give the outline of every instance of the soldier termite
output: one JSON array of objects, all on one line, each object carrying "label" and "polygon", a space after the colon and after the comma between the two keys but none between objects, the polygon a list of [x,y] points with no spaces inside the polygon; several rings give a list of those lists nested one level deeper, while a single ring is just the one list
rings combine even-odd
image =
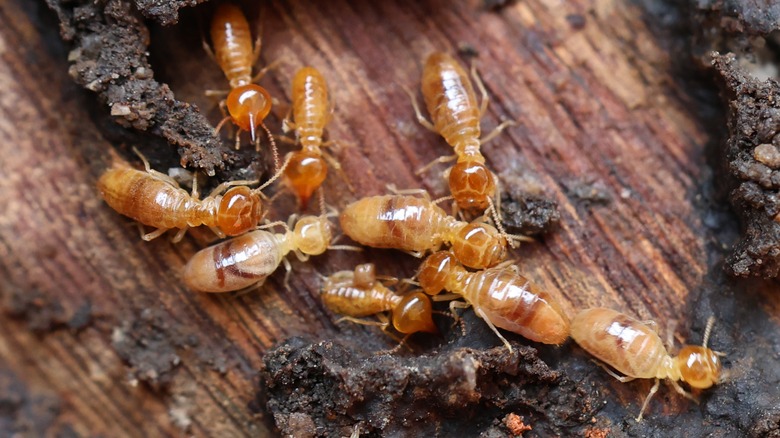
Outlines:
[{"label": "soldier termite", "polygon": [[[482,318],[511,351],[511,347],[507,340],[498,332],[497,327],[519,334],[531,340],[547,344],[562,344],[569,336],[569,320],[557,302],[546,292],[541,290],[524,277],[516,273],[514,267],[497,267],[469,273],[449,251],[440,251],[428,257],[422,264],[418,272],[417,279],[427,294],[435,295],[445,289],[463,297],[474,309],[475,313]],[[458,302],[453,302],[452,306],[459,306]]]},{"label": "soldier termite", "polygon": [[706,389],[721,381],[722,377],[721,372],[722,367],[719,356],[724,355],[706,347],[715,318],[709,318],[702,346],[684,346],[675,358],[670,356],[661,339],[652,329],[643,323],[629,316],[614,310],[605,308],[592,308],[580,312],[572,321],[571,337],[586,351],[624,375],[620,376],[605,367],[606,371],[621,382],[626,382],[639,378],[653,378],[657,380],[642,405],[637,421],[641,421],[644,412],[650,400],[658,389],[661,379],[667,379],[678,393],[692,400],[697,401],[679,385],[677,381],[687,382],[692,388]]},{"label": "soldier termite", "polygon": [[239,129],[235,136],[236,150],[240,145],[239,135],[241,131],[248,131],[255,146],[259,149],[259,138],[256,133],[257,128],[261,127],[265,130],[272,145],[276,169],[279,169],[278,151],[273,137],[263,121],[271,111],[272,98],[266,89],[254,83],[260,79],[274,65],[268,65],[252,78],[252,68],[259,56],[261,47],[261,38],[259,37],[253,42],[249,25],[240,7],[230,3],[220,3],[212,17],[210,33],[213,50],[204,42],[204,49],[216,60],[229,82],[230,92],[209,90],[205,94],[219,96],[227,95],[226,99],[220,102],[220,108],[228,115],[215,127],[218,133],[226,121],[231,120]]}]

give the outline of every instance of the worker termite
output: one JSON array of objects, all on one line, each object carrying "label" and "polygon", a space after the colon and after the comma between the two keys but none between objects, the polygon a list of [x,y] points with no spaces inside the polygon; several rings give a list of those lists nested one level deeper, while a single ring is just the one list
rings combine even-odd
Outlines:
[{"label": "worker termite", "polygon": [[[527,279],[513,271],[513,267],[497,267],[476,272],[468,272],[449,251],[439,251],[428,257],[422,264],[417,275],[417,280],[426,293],[435,295],[445,289],[463,297],[474,309],[475,313],[482,318],[511,351],[511,347],[507,340],[498,332],[497,327],[519,334],[531,340],[547,344],[562,344],[569,335],[569,320],[557,302],[546,292],[540,290]],[[452,302],[451,307],[464,306],[456,302]]]},{"label": "worker termite", "polygon": [[282,222],[265,225],[266,228],[277,225],[285,226],[285,233],[274,233],[264,230],[256,230],[200,250],[188,261],[183,272],[184,283],[192,290],[217,293],[235,291],[257,284],[262,284],[277,268],[284,260],[289,272],[290,266],[284,256],[293,251],[300,260],[305,261],[312,255],[320,255],[328,249],[352,249],[352,248],[331,246],[332,236],[330,224],[326,216],[308,216],[299,217],[292,230]]},{"label": "worker termite", "polygon": [[305,206],[312,194],[324,182],[328,171],[325,159],[337,170],[341,169],[339,163],[324,151],[321,147],[332,145],[333,141],[323,142],[322,138],[325,127],[332,117],[332,108],[329,100],[327,84],[322,74],[316,69],[312,67],[302,67],[296,74],[292,83],[292,113],[294,121],[285,118],[284,125],[285,132],[295,129],[296,140],[292,140],[282,136],[283,140],[293,143],[300,143],[302,149],[293,153],[291,161],[285,173],[285,180],[300,200],[301,204]]},{"label": "worker termite", "polygon": [[[380,248],[392,248],[420,253],[430,250],[436,250],[445,242],[451,243],[454,254],[466,266],[478,269],[493,266],[504,260],[507,254],[507,237],[489,224],[458,221],[428,199],[412,196],[387,195],[363,198],[347,206],[340,215],[341,228],[347,236],[364,245]],[[521,241],[522,236],[508,236]]]},{"label": "worker termite", "polygon": [[[493,204],[492,198],[496,196],[496,183],[494,175],[485,165],[485,159],[480,150],[480,145],[492,139],[507,127],[516,124],[512,121],[502,122],[492,133],[481,139],[480,120],[486,110],[489,100],[486,90],[473,67],[472,73],[482,95],[481,103],[477,106],[477,99],[472,85],[466,72],[455,59],[446,53],[436,52],[428,57],[422,72],[422,93],[429,113],[434,123],[429,122],[421,113],[414,96],[407,90],[410,95],[418,121],[427,128],[440,134],[454,150],[455,156],[441,158],[431,163],[444,162],[457,158],[457,162],[449,171],[448,181],[451,193],[459,208],[466,210],[484,210]],[[420,170],[421,172],[427,169],[430,165]]]},{"label": "worker termite", "polygon": [[206,198],[200,199],[197,189],[197,181],[193,180],[193,189],[191,194],[181,189],[174,179],[167,175],[151,169],[147,160],[136,150],[145,167],[145,171],[135,169],[122,161],[115,161],[114,166],[101,175],[97,183],[97,189],[108,205],[118,212],[148,226],[157,227],[156,231],[142,235],[143,240],[149,241],[174,228],[180,229],[173,240],[179,241],[189,227],[204,225],[210,227],[219,237],[240,235],[257,226],[263,215],[261,196],[260,191],[278,178],[278,174],[256,190],[246,186],[257,181],[233,181],[220,184]]},{"label": "worker termite", "polygon": [[259,56],[261,47],[261,37],[253,43],[249,25],[240,7],[230,3],[220,3],[212,18],[210,31],[213,53],[204,40],[204,48],[219,64],[229,82],[231,91],[206,91],[207,95],[227,95],[226,99],[220,102],[220,109],[228,111],[226,116],[215,128],[218,133],[226,121],[231,120],[239,129],[235,136],[236,150],[240,145],[239,135],[241,131],[248,131],[255,146],[259,149],[259,139],[256,133],[256,128],[261,127],[265,130],[272,145],[276,168],[279,168],[278,154],[273,136],[263,122],[266,116],[271,112],[272,98],[266,89],[254,83],[260,79],[273,65],[266,67],[252,78],[252,68]]},{"label": "worker termite", "polygon": [[[396,293],[377,280],[374,264],[370,263],[356,266],[354,271],[341,271],[328,276],[322,288],[321,297],[326,307],[335,312],[346,316],[346,320],[363,324],[374,324],[363,320],[355,319],[390,311],[392,316],[392,325],[399,333],[408,334],[419,332],[427,332],[434,333],[438,331],[432,319],[433,312],[430,298],[420,291],[414,291],[404,294]],[[376,324],[386,328],[391,323],[384,320]]]},{"label": "worker termite", "polygon": [[676,382],[681,380],[688,383],[692,388],[706,389],[721,381],[721,362],[719,358],[723,354],[707,348],[707,343],[715,318],[709,318],[702,346],[684,346],[676,357],[671,357],[659,336],[647,325],[629,316],[614,310],[605,308],[591,308],[581,312],[573,318],[571,336],[586,351],[624,375],[620,376],[605,367],[608,373],[623,383],[639,378],[655,378],[656,382],[643,402],[637,421],[641,421],[643,413],[652,397],[658,389],[661,379],[667,379],[678,393],[694,401],[693,397]]}]

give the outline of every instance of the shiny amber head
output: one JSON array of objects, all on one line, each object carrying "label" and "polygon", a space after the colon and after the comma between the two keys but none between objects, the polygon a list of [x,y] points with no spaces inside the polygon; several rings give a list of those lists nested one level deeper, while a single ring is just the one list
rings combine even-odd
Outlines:
[{"label": "shiny amber head", "polygon": [[325,179],[327,175],[327,166],[325,161],[322,157],[311,155],[299,151],[293,153],[285,172],[285,178],[287,183],[291,188],[300,200],[302,206],[305,206],[313,193],[318,189]]},{"label": "shiny amber head", "polygon": [[465,226],[458,232],[452,242],[452,250],[456,257],[464,265],[476,269],[482,269],[494,266],[504,260],[507,255],[507,240],[498,232],[496,228],[488,224],[480,223],[473,223]]},{"label": "shiny amber head", "polygon": [[458,263],[453,254],[448,251],[440,251],[431,255],[422,263],[418,272],[417,279],[425,292],[430,295],[436,295],[445,288],[448,277],[453,273],[455,268]]},{"label": "shiny amber head", "polygon": [[242,234],[256,227],[262,217],[262,203],[259,196],[246,186],[239,186],[231,188],[223,195],[218,207],[217,214],[217,225],[227,236],[234,236]]},{"label": "shiny amber head", "polygon": [[226,102],[228,112],[235,124],[241,129],[250,132],[254,140],[256,129],[270,112],[272,105],[272,99],[267,90],[260,86],[255,84],[247,84],[232,89],[228,95]]},{"label": "shiny amber head", "polygon": [[460,208],[467,210],[485,210],[489,205],[489,199],[495,195],[496,185],[492,174],[484,164],[472,161],[457,162],[451,169],[449,175],[449,186],[453,197]]},{"label": "shiny amber head", "polygon": [[407,334],[421,331],[432,333],[437,333],[438,331],[432,319],[432,306],[430,298],[420,291],[405,294],[399,303],[392,312],[392,322],[395,329],[401,333]]},{"label": "shiny amber head", "polygon": [[680,371],[681,379],[689,384],[692,388],[704,389],[708,388],[719,382],[722,365],[718,356],[714,351],[706,347],[698,346],[685,346],[680,351],[675,360]]},{"label": "shiny amber head", "polygon": [[294,230],[294,238],[295,247],[305,254],[312,255],[318,255],[324,253],[331,242],[332,237],[329,221],[325,217],[307,216],[303,216],[296,224]]}]

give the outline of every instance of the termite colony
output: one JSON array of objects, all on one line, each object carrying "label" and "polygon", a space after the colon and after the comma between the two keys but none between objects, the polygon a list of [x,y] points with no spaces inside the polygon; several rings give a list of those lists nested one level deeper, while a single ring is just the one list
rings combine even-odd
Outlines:
[{"label": "termite colony", "polygon": [[[506,330],[542,344],[561,345],[571,336],[585,350],[625,376],[607,371],[622,382],[638,378],[657,379],[639,414],[639,421],[661,378],[669,380],[677,392],[694,399],[676,382],[682,380],[695,389],[707,388],[722,380],[720,355],[706,347],[712,325],[708,324],[702,347],[686,346],[673,358],[657,335],[649,326],[613,310],[597,308],[582,311],[571,321],[554,297],[528,280],[508,258],[511,249],[528,237],[507,234],[501,225],[500,188],[496,175],[489,169],[479,146],[517,122],[505,121],[483,138],[479,124],[488,104],[488,94],[472,64],[471,74],[482,98],[479,104],[469,74],[451,55],[437,52],[428,56],[422,71],[421,91],[431,122],[425,119],[412,92],[407,89],[415,116],[422,125],[439,134],[456,154],[441,158],[418,170],[420,174],[434,164],[457,160],[446,173],[451,195],[434,201],[422,190],[401,191],[354,200],[339,213],[327,213],[322,186],[331,166],[349,186],[349,179],[327,148],[335,142],[323,140],[325,128],[334,113],[325,74],[312,67],[301,67],[292,80],[291,107],[282,124],[284,133],[275,137],[300,149],[288,153],[281,165],[273,135],[264,122],[276,100],[257,82],[272,66],[251,75],[260,51],[260,38],[253,41],[249,24],[240,7],[220,2],[212,18],[210,30],[211,45],[203,44],[229,80],[230,91],[207,91],[208,95],[227,95],[219,104],[224,116],[215,127],[216,134],[230,121],[235,125],[234,147],[241,147],[241,133],[247,131],[257,150],[260,146],[259,127],[265,131],[274,156],[275,174],[266,181],[231,181],[219,183],[206,198],[199,198],[197,177],[189,194],[170,176],[154,170],[138,152],[146,170],[137,170],[119,160],[96,183],[101,196],[114,210],[156,230],[142,235],[147,242],[174,228],[178,230],[172,241],[179,241],[189,227],[208,226],[222,241],[199,251],[187,262],[181,277],[188,288],[198,292],[223,293],[257,288],[282,264],[291,269],[287,256],[291,251],[302,261],[332,249],[354,249],[358,247],[333,245],[333,225],[329,218],[338,214],[342,232],[360,245],[401,250],[419,258],[430,252],[413,278],[401,281],[378,278],[371,263],[323,277],[321,296],[324,305],[347,321],[376,326],[407,336],[419,332],[438,333],[432,314],[441,312],[458,320],[457,309],[471,307],[511,352],[513,348],[498,329]],[[268,222],[273,202],[261,191],[281,179],[304,209],[314,193],[319,193],[321,215],[292,216],[286,221]],[[449,301],[450,313],[435,311],[433,301]],[[452,199],[452,213],[448,213],[440,204]],[[284,233],[272,233],[274,227],[282,227]],[[294,130],[294,139],[283,135]],[[363,319],[376,315],[378,320]]]}]

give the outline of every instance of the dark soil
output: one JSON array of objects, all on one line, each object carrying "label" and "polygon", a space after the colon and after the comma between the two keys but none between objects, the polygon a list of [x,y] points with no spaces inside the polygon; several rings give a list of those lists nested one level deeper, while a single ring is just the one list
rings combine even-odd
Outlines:
[{"label": "dark soil", "polygon": [[461,338],[460,330],[454,330],[448,344],[422,355],[377,353],[355,349],[337,341],[312,342],[299,338],[290,339],[266,353],[257,405],[266,404],[283,435],[300,437],[325,436],[348,436],[356,427],[366,436],[508,436],[505,416],[513,413],[522,416],[524,423],[533,426],[532,436],[571,436],[585,424],[589,424],[598,408],[596,384],[583,385],[552,369],[539,356],[536,348],[515,343],[511,354],[492,333],[486,333],[483,322],[470,313],[466,315],[467,335]]},{"label": "dark soil", "polygon": [[777,100],[780,95],[780,83],[771,79],[763,81],[754,78],[738,65],[735,54],[724,55],[715,55],[713,64],[723,80],[723,89],[730,105],[729,124],[730,136],[726,143],[725,155],[732,175],[738,179],[736,187],[731,193],[731,200],[745,227],[745,238],[737,244],[728,260],[727,270],[738,276],[749,276],[776,277],[780,271],[780,222],[774,220],[780,213],[780,149],[780,104]]},{"label": "dark soil", "polygon": [[[177,100],[168,86],[157,81],[148,59],[149,32],[138,10],[130,2],[120,0],[88,1],[47,0],[48,5],[59,15],[61,36],[73,45],[69,56],[71,77],[81,86],[96,93],[116,123],[124,127],[147,133],[147,137],[158,137],[177,147],[182,166],[201,169],[210,175],[224,166],[223,160],[230,157],[229,151],[215,135],[213,127],[195,106]],[[160,16],[175,17],[175,4],[192,2],[174,2],[166,7],[154,7],[152,1],[139,1],[138,4],[149,4],[147,13]]]}]

